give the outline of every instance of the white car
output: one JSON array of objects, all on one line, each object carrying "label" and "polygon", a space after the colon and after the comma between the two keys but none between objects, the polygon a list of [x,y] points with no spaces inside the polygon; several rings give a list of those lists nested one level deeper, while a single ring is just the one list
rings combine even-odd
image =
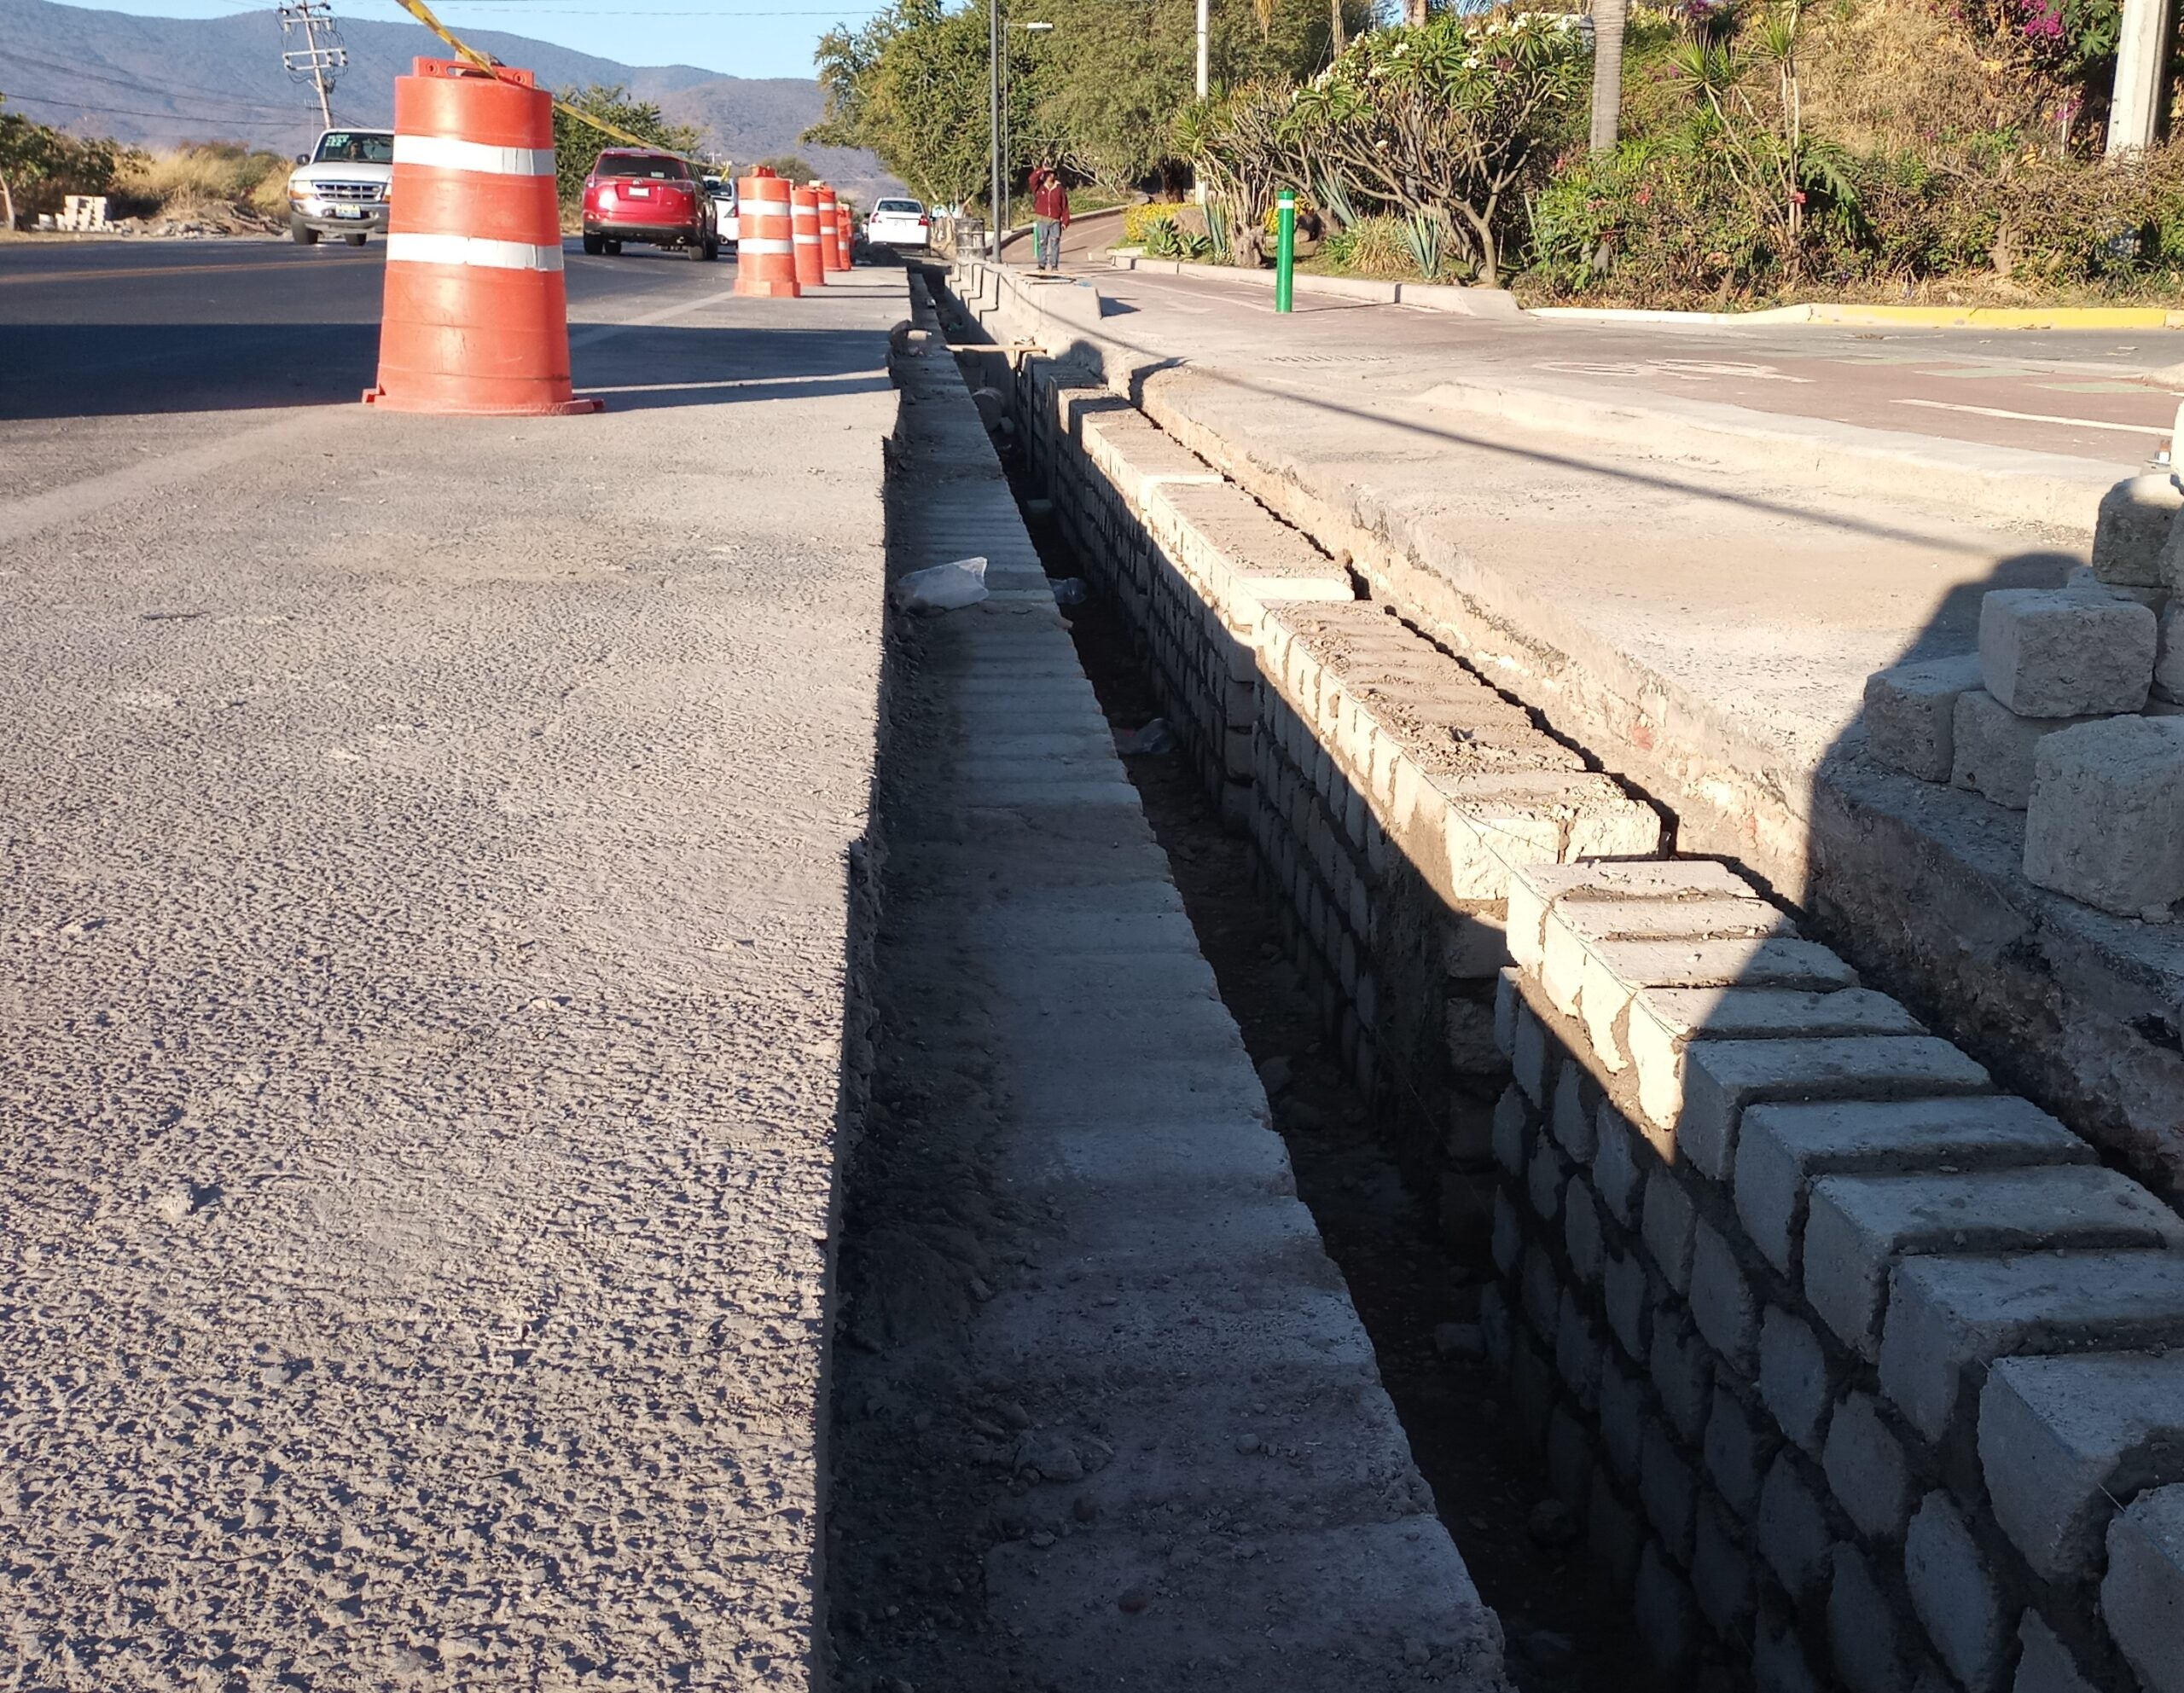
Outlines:
[{"label": "white car", "polygon": [[390,130],[330,130],[322,134],[311,154],[299,155],[288,184],[292,238],[299,245],[314,245],[324,235],[340,235],[354,246],[363,246],[368,234],[387,231],[395,137]]},{"label": "white car", "polygon": [[734,247],[739,240],[740,216],[736,187],[733,180],[712,176],[702,177],[702,185],[714,203],[718,240],[723,246]]},{"label": "white car", "polygon": [[868,243],[922,248],[929,245],[931,223],[926,207],[915,200],[903,198],[884,198],[877,200],[867,220],[865,232]]}]

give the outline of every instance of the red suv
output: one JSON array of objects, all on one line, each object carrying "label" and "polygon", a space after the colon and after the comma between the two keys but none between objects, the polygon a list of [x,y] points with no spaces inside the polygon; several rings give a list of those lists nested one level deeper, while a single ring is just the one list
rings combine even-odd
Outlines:
[{"label": "red suv", "polygon": [[624,241],[638,241],[679,250],[707,262],[717,258],[720,245],[712,199],[685,159],[664,153],[619,148],[601,151],[585,183],[583,202],[583,249],[587,254],[619,253]]}]

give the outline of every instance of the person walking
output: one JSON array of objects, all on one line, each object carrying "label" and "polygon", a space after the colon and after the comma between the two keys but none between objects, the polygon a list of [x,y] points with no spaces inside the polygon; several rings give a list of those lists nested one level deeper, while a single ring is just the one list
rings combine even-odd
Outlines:
[{"label": "person walking", "polygon": [[1062,233],[1071,220],[1067,190],[1058,171],[1049,162],[1033,172],[1032,187],[1036,263],[1041,271],[1059,271]]}]

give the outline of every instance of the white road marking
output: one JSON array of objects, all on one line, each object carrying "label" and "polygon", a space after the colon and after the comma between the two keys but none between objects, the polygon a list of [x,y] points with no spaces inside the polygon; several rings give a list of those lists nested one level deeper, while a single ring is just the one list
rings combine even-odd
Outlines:
[{"label": "white road marking", "polygon": [[2003,419],[2148,436],[2158,436],[2170,433],[2170,425],[2143,425],[2048,415],[1913,397],[1897,397],[1894,403]]}]

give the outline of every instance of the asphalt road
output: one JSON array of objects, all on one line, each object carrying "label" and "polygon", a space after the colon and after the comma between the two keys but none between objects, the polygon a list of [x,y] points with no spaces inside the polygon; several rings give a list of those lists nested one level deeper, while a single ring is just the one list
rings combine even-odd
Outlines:
[{"label": "asphalt road", "polygon": [[[93,243],[0,243],[0,420],[353,402],[375,377],[385,246],[299,247],[285,241],[113,241]],[[586,257],[572,241],[566,263],[572,321],[640,314],[647,305],[733,286],[733,264],[706,265],[652,249],[631,248],[620,257]]]},{"label": "asphalt road", "polygon": [[908,312],[901,273],[874,270],[804,301],[737,300],[729,269],[649,258],[571,265],[578,376],[610,401],[603,415],[479,420],[370,409],[377,252],[119,244],[0,250],[0,1071],[9,1151],[0,1180],[0,1686],[80,1690],[808,1689],[817,1673],[818,1470],[837,1130],[856,1097],[842,1062],[862,925],[852,897],[872,780],[881,643],[883,444],[895,426],[887,331]]}]

